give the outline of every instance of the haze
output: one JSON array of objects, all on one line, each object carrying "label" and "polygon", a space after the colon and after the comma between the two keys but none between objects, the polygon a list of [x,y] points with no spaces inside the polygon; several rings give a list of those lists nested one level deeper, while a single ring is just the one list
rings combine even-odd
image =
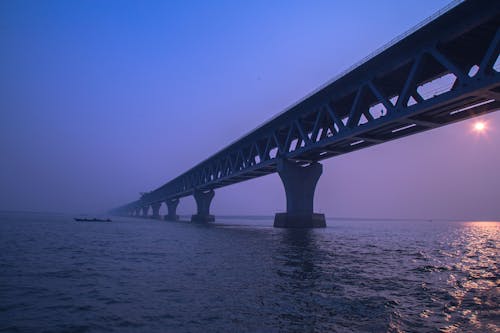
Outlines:
[{"label": "haze", "polygon": [[[305,96],[357,61],[446,5],[448,1],[292,1],[284,2],[178,1],[4,1],[0,1],[0,210],[18,210],[76,212],[100,212],[137,199],[140,192],[152,190],[172,179]],[[500,219],[500,153],[500,113],[492,114],[323,161],[324,171],[316,190],[315,210],[331,217]],[[285,209],[285,196],[278,174],[216,190],[212,208],[214,215],[243,214],[271,215]],[[182,198],[177,213],[190,214],[196,210],[193,197]],[[480,119],[487,124],[484,134],[474,133],[473,124]]]}]

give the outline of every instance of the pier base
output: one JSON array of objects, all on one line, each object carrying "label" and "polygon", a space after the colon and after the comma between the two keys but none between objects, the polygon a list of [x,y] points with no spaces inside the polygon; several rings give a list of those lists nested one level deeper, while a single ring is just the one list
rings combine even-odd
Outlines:
[{"label": "pier base", "polygon": [[324,214],[314,213],[307,215],[297,215],[286,213],[276,213],[274,221],[274,227],[281,228],[315,228],[326,227],[325,216]]},{"label": "pier base", "polygon": [[210,214],[209,210],[210,208],[210,204],[215,194],[213,190],[205,191],[195,190],[194,195],[195,200],[197,205],[197,214],[191,216],[191,221],[193,222],[206,223],[215,221],[214,216]]},{"label": "pier base", "polygon": [[191,222],[200,223],[205,223],[214,222],[215,220],[215,219],[214,215],[209,215],[211,214],[205,215],[196,214],[191,216]]},{"label": "pier base", "polygon": [[313,213],[313,203],[315,188],[318,181],[322,173],[322,165],[316,162],[304,167],[296,163],[283,159],[278,162],[277,170],[285,189],[287,205],[287,209],[286,213],[276,213],[273,227],[288,228],[305,228],[326,227],[326,223],[324,214]]}]

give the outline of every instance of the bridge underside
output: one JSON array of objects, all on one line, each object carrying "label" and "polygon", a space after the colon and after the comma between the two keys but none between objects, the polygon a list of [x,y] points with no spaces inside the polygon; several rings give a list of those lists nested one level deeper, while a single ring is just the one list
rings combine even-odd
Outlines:
[{"label": "bridge underside", "polygon": [[281,114],[183,174],[157,189],[146,194],[138,201],[121,208],[128,210],[140,206],[191,195],[196,191],[208,191],[250,179],[277,172],[280,161],[291,161],[306,167],[324,159],[340,155],[498,110],[500,106],[499,58],[500,44],[500,8],[494,1],[476,0],[462,3],[399,41]]}]

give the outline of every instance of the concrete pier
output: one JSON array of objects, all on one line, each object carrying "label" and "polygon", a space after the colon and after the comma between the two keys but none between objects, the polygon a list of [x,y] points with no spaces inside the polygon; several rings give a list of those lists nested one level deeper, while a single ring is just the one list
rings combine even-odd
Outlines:
[{"label": "concrete pier", "polygon": [[155,219],[160,219],[160,215],[159,212],[161,206],[161,202],[156,202],[158,203],[154,203],[151,205],[153,213],[152,218]]},{"label": "concrete pier", "polygon": [[324,214],[313,213],[313,203],[315,188],[318,181],[322,173],[322,165],[316,162],[303,167],[296,163],[283,159],[278,162],[277,171],[283,183],[286,195],[287,209],[286,213],[276,213],[273,227],[290,228],[303,228],[326,227],[325,217]]},{"label": "concrete pier", "polygon": [[166,204],[168,209],[168,213],[165,217],[165,220],[172,221],[176,221],[180,218],[179,217],[176,213],[176,209],[179,203],[179,199],[177,198],[175,199],[169,199],[165,201]]},{"label": "concrete pier", "polygon": [[198,190],[194,190],[194,196],[197,206],[197,215],[192,215],[191,220],[193,222],[200,222],[204,223],[209,222],[213,222],[215,219],[213,215],[210,215],[210,204],[214,196],[214,190],[204,191]]}]

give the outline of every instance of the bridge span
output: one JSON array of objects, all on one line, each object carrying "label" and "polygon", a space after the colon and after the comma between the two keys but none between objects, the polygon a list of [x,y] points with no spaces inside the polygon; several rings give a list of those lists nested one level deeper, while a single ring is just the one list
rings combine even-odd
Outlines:
[{"label": "bridge span", "polygon": [[168,211],[165,220],[177,220],[176,209],[180,198],[194,195],[198,212],[192,216],[192,221],[205,222],[213,221],[215,217],[209,213],[215,189],[277,172],[283,183],[286,195],[286,212],[276,214],[274,223],[275,227],[325,227],[325,216],[313,212],[313,200],[316,184],[322,173],[322,166],[319,161],[498,110],[500,106],[500,27],[500,4],[490,0],[470,0],[465,2],[457,1],[357,64],[314,93],[187,171],[163,185],[143,195],[137,200],[111,210],[115,214],[147,217],[151,206],[154,219],[158,218],[161,205],[166,204]]}]

